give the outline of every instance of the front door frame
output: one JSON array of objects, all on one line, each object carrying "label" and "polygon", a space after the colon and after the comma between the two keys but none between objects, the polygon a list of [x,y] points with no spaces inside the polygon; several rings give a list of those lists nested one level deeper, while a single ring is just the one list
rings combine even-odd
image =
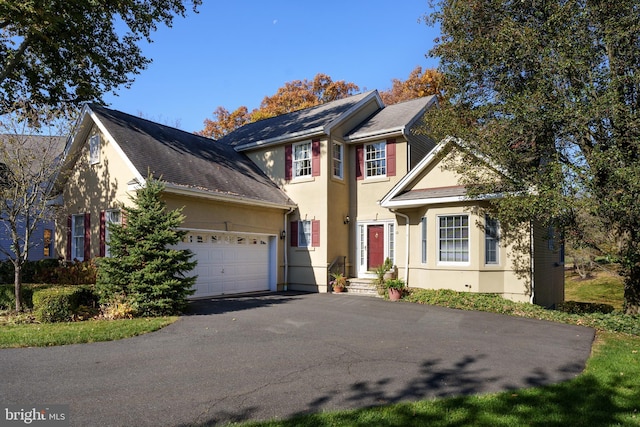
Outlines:
[{"label": "front door frame", "polygon": [[368,221],[365,220],[356,222],[356,253],[354,258],[356,261],[356,269],[357,277],[362,278],[375,278],[375,272],[368,268],[369,255],[368,248],[368,226],[384,226],[384,234],[383,238],[384,244],[384,260],[389,256],[395,264],[394,256],[395,252],[395,232],[397,228],[394,220],[376,220]]}]

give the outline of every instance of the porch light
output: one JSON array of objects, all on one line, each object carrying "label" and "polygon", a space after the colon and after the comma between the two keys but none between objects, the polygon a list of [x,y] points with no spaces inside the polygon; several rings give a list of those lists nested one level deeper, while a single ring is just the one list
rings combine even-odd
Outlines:
[{"label": "porch light", "polygon": [[283,240],[285,239],[286,234],[285,230],[282,230],[280,234],[280,239]]},{"label": "porch light", "polygon": [[343,222],[345,223],[343,224],[348,224],[350,223],[350,219],[349,215],[346,215]]}]

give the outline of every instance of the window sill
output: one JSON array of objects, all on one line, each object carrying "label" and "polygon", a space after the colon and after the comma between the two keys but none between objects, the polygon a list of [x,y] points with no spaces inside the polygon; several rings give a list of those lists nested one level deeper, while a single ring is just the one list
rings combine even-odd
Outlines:
[{"label": "window sill", "polygon": [[290,184],[304,183],[309,182],[313,182],[315,181],[315,177],[311,176],[302,176],[304,177],[299,177],[291,179],[291,180],[287,182]]},{"label": "window sill", "polygon": [[366,178],[363,180],[362,181],[363,184],[368,184],[384,182],[389,182],[390,180],[391,179],[387,176],[382,176],[378,177],[372,177]]}]

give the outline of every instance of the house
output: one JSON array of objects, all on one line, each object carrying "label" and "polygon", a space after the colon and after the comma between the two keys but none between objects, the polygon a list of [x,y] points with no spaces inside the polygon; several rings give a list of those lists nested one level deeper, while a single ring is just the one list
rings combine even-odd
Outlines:
[{"label": "house", "polygon": [[[477,202],[461,198],[433,205],[429,193],[423,199],[402,205],[402,200],[435,188],[435,181],[440,181],[439,187],[456,187],[455,177],[438,167],[434,151],[443,147],[418,131],[423,115],[437,103],[433,96],[385,107],[376,90],[246,125],[215,141],[95,105],[86,105],[66,149],[66,179],[62,184],[67,220],[57,226],[60,244],[69,260],[108,255],[108,222],[122,221],[119,206],[130,202],[128,196],[143,184],[149,173],[167,182],[163,197],[169,208],[184,207],[186,237],[179,247],[191,249],[198,260],[195,298],[252,291],[290,289],[317,292],[329,291],[328,269],[343,262],[349,277],[373,278],[372,270],[389,258],[398,265],[400,276],[416,287],[444,287],[481,292],[495,292],[516,300],[530,300],[531,280],[514,277],[508,264],[508,248],[502,248],[498,237],[492,242],[498,264],[476,263],[487,244],[466,209]],[[463,241],[452,241],[451,259],[437,260],[436,219],[442,217],[464,222],[451,227],[469,236]],[[457,261],[456,245],[467,245],[470,259]],[[422,228],[428,229],[426,246],[427,262],[422,263]],[[497,276],[500,283],[490,285]]]},{"label": "house", "polygon": [[[57,162],[67,139],[61,136],[29,135],[15,135],[1,134],[0,139],[0,186],[14,186],[5,177],[9,170],[27,168],[24,178],[29,179],[29,173],[34,177],[44,174],[45,178],[39,180],[42,185],[50,184],[45,174],[51,173],[52,180],[57,166]],[[56,259],[58,255],[54,246],[55,236],[54,237],[55,224],[52,211],[44,215],[35,214],[41,203],[37,199],[27,203],[32,215],[17,215],[15,223],[17,227],[16,231],[21,241],[20,246],[21,251],[25,249],[24,241],[29,228],[28,260],[35,261],[46,259]],[[0,215],[0,261],[16,258],[12,248],[13,242],[11,229],[12,221],[8,219],[8,215],[15,215],[26,208],[13,203],[13,199],[6,199],[4,205],[6,209]]]}]

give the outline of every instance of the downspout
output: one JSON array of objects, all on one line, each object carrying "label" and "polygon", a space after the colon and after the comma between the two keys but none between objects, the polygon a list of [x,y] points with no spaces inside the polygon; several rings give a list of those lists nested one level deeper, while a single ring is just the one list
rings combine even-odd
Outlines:
[{"label": "downspout", "polygon": [[531,288],[530,303],[534,305],[535,287],[535,262],[534,251],[535,247],[534,234],[534,226],[532,220],[530,223],[530,260]]},{"label": "downspout", "polygon": [[408,279],[409,257],[410,239],[409,216],[396,211],[396,210],[389,208],[390,212],[402,217],[405,219],[405,229],[406,235],[405,242],[406,240],[405,257],[405,282],[408,287],[408,283],[409,285]]},{"label": "downspout", "polygon": [[287,233],[288,217],[296,208],[290,208],[288,212],[285,212],[284,217],[283,236],[284,236],[283,240],[284,264],[284,281],[283,290],[287,292],[288,284],[288,253],[287,242],[288,238]]}]

